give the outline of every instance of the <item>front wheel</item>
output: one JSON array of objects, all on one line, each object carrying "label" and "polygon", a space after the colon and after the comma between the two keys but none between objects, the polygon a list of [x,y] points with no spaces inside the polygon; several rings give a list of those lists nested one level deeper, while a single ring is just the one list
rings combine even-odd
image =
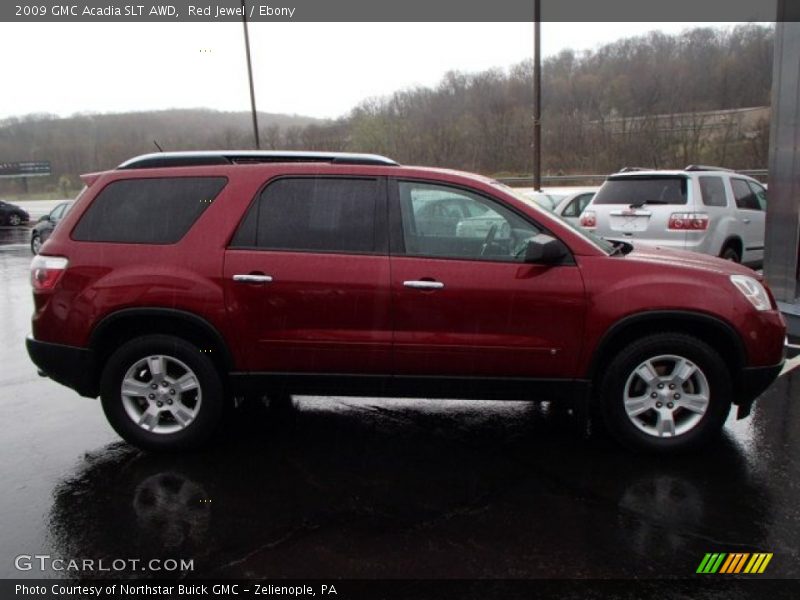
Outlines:
[{"label": "front wheel", "polygon": [[30,244],[32,253],[35,255],[39,254],[42,245],[41,236],[34,234],[31,239],[31,243]]},{"label": "front wheel", "polygon": [[704,342],[692,336],[676,333],[665,333],[646,337],[628,346],[613,358],[600,384],[600,397],[604,418],[610,432],[622,443],[635,449],[653,452],[673,452],[687,450],[701,445],[719,433],[729,412],[731,401],[730,373],[719,353]]},{"label": "front wheel", "polygon": [[165,335],[150,335],[133,339],[120,347],[109,359],[103,371],[101,382],[102,405],[107,418],[117,433],[127,441],[143,449],[159,451],[181,450],[200,446],[212,436],[221,419],[224,403],[223,388],[219,374],[213,362],[196,347],[183,339]]},{"label": "front wheel", "polygon": [[21,224],[22,220],[21,216],[20,215],[16,213],[11,213],[13,214],[9,215],[8,220],[9,225],[13,226],[17,226]]}]

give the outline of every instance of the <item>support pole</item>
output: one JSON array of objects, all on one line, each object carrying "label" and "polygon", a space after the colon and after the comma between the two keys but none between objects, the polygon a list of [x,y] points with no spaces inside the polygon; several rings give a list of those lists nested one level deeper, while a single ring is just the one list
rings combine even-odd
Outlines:
[{"label": "support pole", "polygon": [[247,20],[247,12],[245,0],[241,0],[246,57],[248,71],[250,96],[255,148],[260,150],[260,144],[257,113],[252,69],[250,47]]},{"label": "support pole", "polygon": [[779,0],[774,46],[768,183],[769,187],[765,234],[764,274],[786,319],[790,335],[800,336],[800,302],[798,284],[800,257],[800,161],[800,149],[797,142],[800,137],[800,50],[800,7],[792,0]]}]

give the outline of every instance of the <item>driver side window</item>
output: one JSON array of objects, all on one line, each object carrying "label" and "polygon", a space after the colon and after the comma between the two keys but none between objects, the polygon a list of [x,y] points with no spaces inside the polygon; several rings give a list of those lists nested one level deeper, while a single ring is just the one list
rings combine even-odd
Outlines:
[{"label": "driver side window", "polygon": [[445,185],[400,181],[398,187],[405,251],[407,255],[473,260],[522,261],[527,241],[541,231],[515,213],[496,202],[478,194]]}]

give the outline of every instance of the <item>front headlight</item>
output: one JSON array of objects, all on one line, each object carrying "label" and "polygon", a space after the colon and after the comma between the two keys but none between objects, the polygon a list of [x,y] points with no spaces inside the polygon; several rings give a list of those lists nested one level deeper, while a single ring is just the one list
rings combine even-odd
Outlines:
[{"label": "front headlight", "polygon": [[750,302],[758,311],[770,310],[772,307],[769,297],[763,285],[755,278],[743,275],[731,275],[730,280],[734,285]]}]

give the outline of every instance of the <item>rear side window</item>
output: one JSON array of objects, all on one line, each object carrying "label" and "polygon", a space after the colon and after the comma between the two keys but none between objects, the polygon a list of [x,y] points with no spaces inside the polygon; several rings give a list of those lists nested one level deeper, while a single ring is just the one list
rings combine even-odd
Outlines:
[{"label": "rear side window", "polygon": [[595,196],[592,205],[615,204],[627,205],[648,203],[653,204],[687,205],[687,181],[685,177],[669,176],[661,176],[633,177],[629,176],[623,178],[609,179],[605,182]]},{"label": "rear side window", "polygon": [[132,179],[113,182],[104,188],[94,200],[72,232],[72,238],[79,241],[131,243],[146,244],[171,244],[180,240],[225,186],[227,179],[222,177],[173,178]]},{"label": "rear side window", "polygon": [[61,219],[63,215],[67,204],[64,203],[57,206],[49,215],[51,220],[56,220]]},{"label": "rear side window", "polygon": [[701,191],[702,201],[705,206],[722,207],[727,206],[727,202],[724,185],[722,178],[715,176],[702,176],[698,178]]},{"label": "rear side window", "polygon": [[376,214],[379,195],[379,183],[378,179],[316,178],[284,178],[268,185],[253,205],[231,241],[231,247],[251,247],[275,250],[357,253],[368,253],[376,251]]},{"label": "rear side window", "polygon": [[731,178],[731,184],[738,209],[753,210],[762,210],[758,198],[746,180]]}]

